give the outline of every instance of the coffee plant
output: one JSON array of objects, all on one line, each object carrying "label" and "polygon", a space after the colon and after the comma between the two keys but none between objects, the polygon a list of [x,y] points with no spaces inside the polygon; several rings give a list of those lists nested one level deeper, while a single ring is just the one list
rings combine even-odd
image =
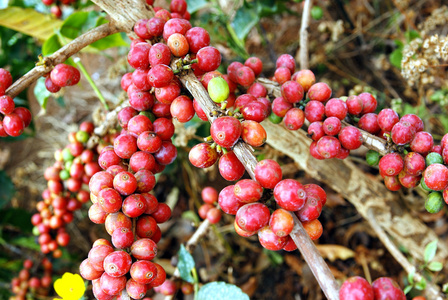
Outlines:
[{"label": "coffee plant", "polygon": [[[37,243],[33,250],[40,254],[23,262],[23,269],[10,281],[11,299],[46,299],[51,291],[54,264],[58,272],[70,270],[80,274],[96,299],[150,299],[163,296],[202,299],[249,299],[250,286],[238,286],[201,273],[192,253],[205,236],[218,240],[232,253],[232,244],[224,239],[218,225],[222,224],[243,238],[247,249],[264,253],[273,263],[286,261],[300,269],[299,274],[306,277],[304,267],[291,252],[297,249],[327,299],[356,300],[415,299],[442,299],[448,291],[443,263],[432,259],[444,260],[448,255],[440,228],[438,234],[408,214],[394,226],[392,214],[403,202],[390,204],[399,191],[424,207],[426,219],[446,224],[446,206],[448,202],[448,134],[434,133],[418,112],[393,105],[388,108],[383,95],[373,90],[354,90],[344,95],[338,85],[322,78],[322,72],[309,66],[308,39],[310,22],[320,22],[327,16],[320,4],[307,0],[296,3],[281,0],[244,2],[230,22],[225,5],[203,1],[95,0],[98,10],[74,12],[47,34],[35,67],[16,81],[5,65],[0,70],[0,137],[20,137],[32,123],[32,113],[15,98],[37,80],[34,90],[42,111],[50,109],[49,98],[61,99],[81,84],[88,84],[102,105],[92,116],[94,122],[85,121],[69,134],[67,146],[54,152],[54,163],[42,172],[47,184],[30,220]],[[375,234],[403,270],[405,276],[377,276],[372,279],[365,250],[343,248],[363,267],[363,272],[340,271],[327,265],[323,257],[333,260],[317,242],[336,226],[324,213],[334,208],[337,197],[330,187],[345,198],[356,197],[355,208],[369,223]],[[247,52],[244,41],[261,17],[298,16],[290,7],[299,8],[301,21],[300,48],[296,57],[287,53],[275,56],[271,64]],[[167,248],[166,241],[171,238],[167,229],[183,207],[174,205],[163,189],[172,188],[163,180],[170,175],[185,182],[185,190],[194,200],[183,216],[197,226],[195,232],[181,243],[180,250]],[[116,102],[105,97],[98,87],[98,74],[91,74],[92,57],[80,59],[89,52],[110,54],[111,47],[122,47],[114,55],[121,58],[114,75],[121,94]],[[90,296],[78,274],[65,273],[54,285],[54,292],[64,299],[86,299]],[[408,33],[408,46],[395,49],[390,58],[402,54],[403,76],[414,82],[430,75],[415,75],[412,70],[429,64],[421,61],[408,71],[411,43],[416,37]],[[81,239],[88,244],[72,269],[63,264],[71,258],[69,249],[73,239]],[[413,226],[422,228],[416,237],[407,238],[416,249],[401,247],[400,231]],[[73,1],[43,1],[59,19],[62,15],[59,4],[69,5]],[[76,226],[84,219],[90,219],[87,239]],[[240,59],[229,58],[221,41],[223,37]],[[295,160],[294,171],[288,170],[288,158],[270,152],[273,148]],[[298,179],[297,165],[318,180]],[[8,251],[22,254],[22,250],[0,238]],[[209,185],[200,183],[192,174],[209,177]],[[441,53],[436,58],[446,59],[446,40],[444,36]],[[401,4],[391,1],[409,22]],[[14,9],[7,8],[4,13],[18,14]],[[210,24],[222,24],[222,28],[210,28]],[[391,221],[390,229],[380,223]],[[391,204],[390,212],[380,211]],[[337,34],[337,24],[333,24],[333,34]],[[166,261],[167,254],[171,254],[171,264]],[[181,167],[189,171],[184,177]],[[27,26],[22,32],[33,32]],[[385,182],[379,183],[374,173]],[[384,78],[386,87],[393,88]]]}]

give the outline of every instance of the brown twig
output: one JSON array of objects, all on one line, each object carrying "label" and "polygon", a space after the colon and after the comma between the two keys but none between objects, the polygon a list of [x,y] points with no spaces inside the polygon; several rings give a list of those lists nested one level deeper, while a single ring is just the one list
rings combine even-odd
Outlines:
[{"label": "brown twig", "polygon": [[305,0],[302,16],[300,32],[300,48],[299,53],[300,65],[301,69],[307,69],[309,68],[308,45],[308,31],[310,16],[310,12],[311,8],[312,0]]},{"label": "brown twig", "polygon": [[6,94],[13,98],[34,82],[40,77],[45,75],[53,69],[55,65],[65,62],[70,57],[89,45],[99,40],[112,34],[120,32],[120,29],[110,22],[97,27],[81,35],[51,55],[43,58],[43,61],[11,85],[6,92]]}]

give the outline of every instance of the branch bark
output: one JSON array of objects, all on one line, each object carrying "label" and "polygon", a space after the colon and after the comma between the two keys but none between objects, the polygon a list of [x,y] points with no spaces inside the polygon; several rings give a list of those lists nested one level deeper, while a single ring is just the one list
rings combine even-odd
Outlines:
[{"label": "branch bark", "polygon": [[14,98],[27,87],[37,80],[38,78],[47,74],[58,64],[65,62],[70,57],[89,45],[109,35],[120,32],[120,29],[110,22],[97,27],[83,34],[72,41],[51,55],[44,58],[43,60],[43,64],[35,67],[11,85],[5,93],[11,97]]},{"label": "branch bark", "polygon": [[300,64],[301,69],[309,69],[308,45],[308,32],[310,13],[311,8],[312,0],[305,0],[302,16],[300,34],[300,50],[299,54]]}]

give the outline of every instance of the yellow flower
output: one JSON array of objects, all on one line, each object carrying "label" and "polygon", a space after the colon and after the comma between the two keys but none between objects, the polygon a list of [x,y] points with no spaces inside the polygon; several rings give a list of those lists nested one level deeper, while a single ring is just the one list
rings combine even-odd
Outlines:
[{"label": "yellow flower", "polygon": [[[84,294],[85,290],[85,285],[83,280],[79,274],[73,274],[66,272],[61,278],[56,280],[54,284],[54,288],[57,294],[64,300],[77,300],[81,298]],[[62,299],[56,298],[53,300],[60,300]]]}]

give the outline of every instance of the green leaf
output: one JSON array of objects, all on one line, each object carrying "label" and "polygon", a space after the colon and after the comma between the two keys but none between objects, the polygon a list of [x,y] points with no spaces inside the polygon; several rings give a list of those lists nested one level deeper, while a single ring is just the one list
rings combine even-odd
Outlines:
[{"label": "green leaf", "polygon": [[197,296],[197,300],[211,300],[209,299],[218,300],[249,300],[249,296],[243,292],[240,288],[234,285],[223,282],[210,282],[212,283],[205,284],[199,291]]},{"label": "green leaf", "polygon": [[429,263],[428,266],[427,266],[430,271],[437,272],[441,271],[443,268],[443,264],[441,262],[433,261]]},{"label": "green leaf", "polygon": [[403,291],[406,295],[407,294],[412,290],[413,286],[411,285],[407,286],[406,286]]},{"label": "green leaf", "polygon": [[183,244],[181,246],[178,254],[179,258],[178,267],[180,273],[180,277],[185,281],[189,282],[190,283],[194,283],[194,279],[192,275],[191,274],[192,269],[195,267],[195,263],[193,258],[191,254],[187,251]]},{"label": "green leaf", "polygon": [[57,35],[58,34],[54,34],[48,38],[44,43],[42,46],[42,54],[45,56],[47,56],[55,52],[61,48],[62,46]]},{"label": "green leaf", "polygon": [[47,90],[45,86],[45,78],[42,77],[37,80],[34,90],[34,93],[41,108],[45,110],[47,105],[48,100],[52,93]]},{"label": "green leaf", "polygon": [[282,264],[284,260],[283,261],[283,256],[280,254],[278,252],[265,249],[263,249],[263,251],[268,257],[270,261],[273,265],[278,265]]},{"label": "green leaf", "polygon": [[395,49],[390,55],[389,59],[392,65],[400,69],[401,69],[402,53],[402,48],[397,48],[399,49]]},{"label": "green leaf", "polygon": [[425,263],[429,263],[435,256],[437,249],[437,244],[438,240],[435,240],[431,242],[425,247],[424,256],[424,261]]},{"label": "green leaf", "polygon": [[0,192],[1,190],[0,197],[0,208],[7,204],[12,198],[15,192],[15,188],[13,183],[11,179],[4,170],[0,170]]},{"label": "green leaf", "polygon": [[40,250],[40,246],[35,242],[35,238],[33,237],[19,237],[21,238],[17,238],[11,241],[11,244],[18,246],[19,246],[33,250],[41,251]]},{"label": "green leaf", "polygon": [[208,4],[206,0],[187,0],[187,5],[188,11],[191,15],[192,14],[197,11],[203,8]]},{"label": "green leaf", "polygon": [[194,212],[190,210],[182,213],[182,219],[188,220],[193,222],[193,223],[197,224],[201,221],[200,220],[197,214]]},{"label": "green leaf", "polygon": [[244,40],[251,30],[259,21],[259,16],[257,12],[254,8],[247,5],[243,5],[236,13],[231,25],[235,31],[237,36],[240,40]]},{"label": "green leaf", "polygon": [[0,10],[0,25],[17,31],[36,38],[43,41],[49,38],[55,31],[61,27],[62,21],[50,17],[40,13],[31,8],[9,7],[8,8]]},{"label": "green leaf", "polygon": [[[86,22],[88,22],[89,14],[88,12],[76,12],[68,17],[64,22],[61,28],[60,29],[61,34],[66,37],[72,39],[74,39],[79,36],[82,32],[83,27]],[[92,14],[91,17],[93,17]]]},{"label": "green leaf", "polygon": [[420,36],[419,32],[418,32],[414,30],[410,30],[405,32],[405,36],[408,43],[412,41],[413,39],[417,38],[421,37]]},{"label": "green leaf", "polygon": [[31,233],[32,231],[33,226],[31,223],[31,213],[23,209],[15,208],[6,208],[8,209],[4,209],[0,210],[0,224],[8,224],[9,226],[13,226],[21,229],[23,232],[27,232]]},{"label": "green leaf", "polygon": [[419,290],[423,290],[425,289],[427,284],[426,279],[422,277],[423,278],[419,281],[421,282],[416,283],[415,288]]}]

